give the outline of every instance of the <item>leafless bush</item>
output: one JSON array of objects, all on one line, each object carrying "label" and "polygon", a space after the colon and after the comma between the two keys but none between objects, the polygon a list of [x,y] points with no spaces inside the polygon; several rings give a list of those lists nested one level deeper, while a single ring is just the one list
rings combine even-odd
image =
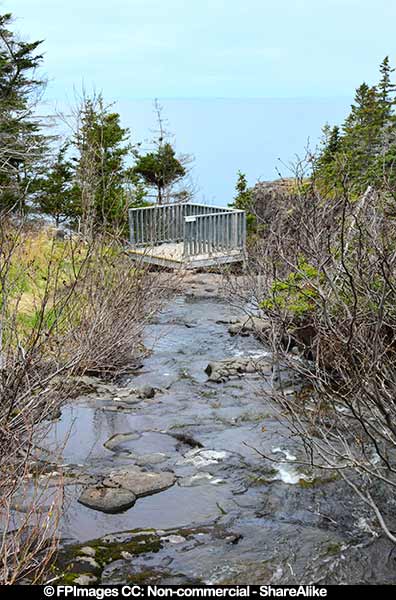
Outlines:
[{"label": "leafless bush", "polygon": [[[119,242],[106,236],[98,236],[88,242],[76,235],[60,242],[45,228],[34,230],[3,215],[0,220],[0,414],[0,583],[15,583],[26,580],[37,583],[46,574],[57,545],[57,527],[61,511],[62,486],[51,492],[49,505],[42,500],[47,491],[42,476],[48,466],[41,456],[37,446],[40,436],[45,435],[45,424],[58,412],[61,404],[73,395],[74,375],[89,372],[112,377],[128,370],[144,352],[141,335],[144,327],[177,285],[177,279],[149,273],[143,266],[132,263]],[[25,511],[15,511],[15,505],[22,500]]]},{"label": "leafless bush", "polygon": [[391,194],[379,194],[369,188],[361,198],[352,197],[345,179],[343,192],[336,198],[325,198],[317,193],[314,182],[300,188],[302,192],[284,197],[261,239],[257,241],[254,257],[246,274],[244,290],[238,291],[270,320],[266,341],[271,344],[276,362],[287,366],[305,382],[305,390],[292,396],[284,393],[281,385],[272,391],[272,397],[289,426],[293,435],[297,434],[305,447],[308,464],[317,468],[334,470],[375,513],[383,530],[390,540],[396,543],[391,512],[383,498],[393,498],[396,480],[396,231],[394,223],[395,205]]},{"label": "leafless bush", "polygon": [[178,276],[169,274],[164,278],[160,273],[152,274],[144,263],[138,264],[132,262],[128,255],[116,241],[110,244],[96,239],[95,247],[86,276],[80,283],[74,305],[70,312],[71,318],[78,320],[78,327],[70,327],[70,333],[62,341],[64,350],[77,358],[72,373],[86,373],[110,377],[122,374],[134,368],[146,351],[143,345],[142,334],[147,324],[169,298],[178,284]]}]

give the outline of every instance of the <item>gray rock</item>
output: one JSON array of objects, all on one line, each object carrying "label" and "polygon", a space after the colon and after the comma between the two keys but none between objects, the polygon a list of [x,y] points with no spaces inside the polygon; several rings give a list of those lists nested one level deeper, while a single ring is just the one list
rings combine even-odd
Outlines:
[{"label": "gray rock", "polygon": [[208,375],[209,380],[217,383],[225,381],[231,377],[249,373],[261,372],[270,373],[271,369],[271,363],[265,358],[259,357],[255,358],[249,357],[238,357],[209,363],[205,370]]},{"label": "gray rock", "polygon": [[263,336],[267,330],[271,327],[269,320],[254,316],[251,316],[246,319],[238,321],[230,326],[228,330],[231,335],[240,335],[244,336],[251,335],[255,335],[259,337]]},{"label": "gray rock", "polygon": [[85,546],[80,549],[80,554],[85,555],[91,557],[95,557],[96,553],[96,551],[93,547],[89,546]]},{"label": "gray rock", "polygon": [[130,432],[128,433],[122,433],[116,434],[111,437],[104,443],[104,447],[112,451],[116,451],[121,447],[123,443],[130,441],[137,440],[141,437],[141,434],[134,432]]},{"label": "gray rock", "polygon": [[162,491],[172,486],[176,480],[174,473],[170,472],[162,472],[158,473],[141,471],[137,466],[123,468],[110,472],[107,478],[103,481],[103,485],[108,486],[118,486],[133,493],[136,497],[140,497],[157,493]]},{"label": "gray rock", "polygon": [[75,386],[79,394],[83,395],[96,393],[101,394],[113,394],[115,390],[114,387],[101,381],[98,377],[83,375],[85,376],[77,376],[72,378],[73,387]]},{"label": "gray rock", "polygon": [[89,508],[106,513],[117,513],[126,510],[134,505],[136,500],[136,495],[130,490],[119,487],[114,487],[96,486],[86,488],[78,499],[78,502]]},{"label": "gray rock", "polygon": [[91,585],[97,583],[98,579],[97,577],[91,574],[80,574],[74,581],[75,584],[80,585]]},{"label": "gray rock", "polygon": [[150,399],[154,397],[156,392],[155,388],[149,385],[143,385],[143,386],[139,388],[136,390],[137,394],[138,397],[144,399]]},{"label": "gray rock", "polygon": [[86,574],[91,573],[95,574],[99,574],[101,570],[101,567],[97,561],[93,557],[89,556],[77,556],[73,561],[73,568],[74,572],[78,572]]},{"label": "gray rock", "polygon": [[149,454],[140,455],[135,457],[134,460],[135,463],[140,466],[152,465],[159,464],[167,460],[168,456],[163,453],[147,453]]}]

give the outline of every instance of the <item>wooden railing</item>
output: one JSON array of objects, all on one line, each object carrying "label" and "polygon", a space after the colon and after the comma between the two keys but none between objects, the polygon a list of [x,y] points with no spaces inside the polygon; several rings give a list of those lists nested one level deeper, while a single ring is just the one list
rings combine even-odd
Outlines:
[{"label": "wooden railing", "polygon": [[131,245],[135,246],[156,245],[164,243],[184,243],[184,258],[199,255],[229,252],[244,249],[246,237],[246,217],[244,211],[220,207],[189,203],[187,204],[177,204],[157,205],[129,210],[130,238]]}]

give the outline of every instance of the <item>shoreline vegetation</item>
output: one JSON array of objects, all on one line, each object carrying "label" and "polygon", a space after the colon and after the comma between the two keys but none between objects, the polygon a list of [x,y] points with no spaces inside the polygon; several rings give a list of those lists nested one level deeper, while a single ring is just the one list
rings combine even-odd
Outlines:
[{"label": "shoreline vegetation", "polygon": [[[181,286],[180,273],[162,273],[130,260],[127,253],[128,209],[152,202],[187,202],[194,192],[188,180],[191,156],[176,156],[159,105],[155,104],[159,129],[149,151],[144,153],[120,124],[121,118],[99,95],[82,97],[69,121],[72,134],[63,140],[44,134],[45,128],[34,113],[45,82],[37,75],[42,63],[40,42],[24,43],[13,34],[11,14],[0,16],[0,512],[0,584],[47,582],[58,547],[63,498],[62,476],[48,506],[40,495],[26,493],[27,483],[45,474],[46,465],[40,458],[40,444],[63,405],[81,392],[81,377],[89,376],[111,381],[136,370],[147,351],[143,343],[143,331]],[[248,211],[248,256],[244,270],[236,275],[223,271],[231,302],[247,311],[257,335],[272,352],[272,363],[293,372],[304,384],[292,394],[281,385],[269,391],[270,399],[305,450],[304,464],[343,480],[374,514],[381,532],[392,544],[396,543],[393,495],[396,484],[396,170],[396,107],[393,68],[385,57],[377,86],[360,85],[351,112],[341,127],[325,126],[322,147],[298,161],[290,178],[249,188],[244,173],[239,173],[233,207]],[[230,375],[260,371],[260,367],[241,359],[227,368]],[[14,514],[16,498],[27,503],[23,513]],[[272,458],[255,447],[265,462]]]},{"label": "shoreline vegetation", "polygon": [[395,319],[396,289],[395,185],[396,117],[394,70],[386,57],[380,67],[380,82],[374,86],[363,84],[358,88],[350,113],[341,127],[325,127],[322,147],[317,155],[309,154],[295,165],[293,178],[248,189],[241,178],[236,202],[250,212],[251,233],[249,270],[246,280],[245,300],[254,298],[257,309],[270,324],[262,338],[271,347],[276,360],[286,365],[306,382],[306,392],[290,396],[282,390],[273,393],[272,398],[289,425],[292,434],[300,439],[306,450],[306,462],[312,466],[338,474],[373,512],[383,533],[392,543],[396,543],[394,513],[391,500],[396,484],[396,432],[395,371],[396,323]]}]

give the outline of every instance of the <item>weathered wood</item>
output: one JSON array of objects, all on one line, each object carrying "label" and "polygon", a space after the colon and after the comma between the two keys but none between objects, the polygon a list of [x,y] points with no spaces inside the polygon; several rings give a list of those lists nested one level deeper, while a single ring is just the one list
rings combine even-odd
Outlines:
[{"label": "weathered wood", "polygon": [[[187,264],[193,266],[216,264],[220,262],[234,262],[244,260],[246,236],[246,216],[244,211],[224,207],[208,206],[196,203],[157,205],[129,210],[129,219],[131,254],[140,257],[144,260],[157,264],[174,263]],[[175,244],[180,244],[180,250],[175,258],[174,251]],[[169,251],[165,248],[168,243]]]}]

